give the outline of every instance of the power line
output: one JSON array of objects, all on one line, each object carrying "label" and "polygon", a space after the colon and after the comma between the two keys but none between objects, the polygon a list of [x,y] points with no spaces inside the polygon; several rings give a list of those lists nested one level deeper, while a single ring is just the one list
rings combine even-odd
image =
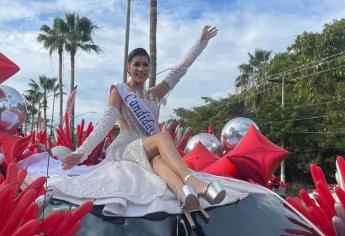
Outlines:
[{"label": "power line", "polygon": [[[345,63],[344,65],[339,66],[324,70],[311,74],[298,77],[297,76],[294,80],[295,82],[298,78],[299,79],[315,75],[319,74],[333,70],[338,69],[344,67],[345,67]],[[277,85],[272,85],[272,86],[264,90],[258,92],[252,95],[257,95],[263,93],[272,89],[275,87],[279,86]]]},{"label": "power line", "polygon": [[303,105],[288,107],[285,109],[298,108],[303,108],[309,106],[313,106],[327,104],[340,102],[345,101],[345,99],[340,99],[342,100],[333,100],[325,102],[317,103]]},{"label": "power line", "polygon": [[306,75],[295,78],[294,81],[298,79],[304,78],[315,75],[319,74],[333,70],[338,69],[344,67],[345,67],[345,65],[341,65],[341,66],[331,68],[331,69],[324,70],[319,72],[317,72],[313,74]]},{"label": "power line", "polygon": [[[304,120],[309,120],[323,118],[328,117],[328,115],[324,115],[322,116],[318,116],[304,117],[292,119],[276,120],[262,120],[258,119],[255,121],[262,122],[268,122],[272,123],[277,122],[293,121]],[[331,109],[340,108],[345,108],[345,105],[339,105],[341,106],[325,107],[328,108],[333,108]],[[250,114],[251,112],[252,111],[248,111],[246,112],[241,114],[240,116],[245,116]],[[298,106],[294,107],[290,107],[291,109],[293,108],[305,108],[302,106]],[[315,108],[318,109],[322,109],[319,107]],[[314,105],[318,105],[316,104],[311,104]],[[286,109],[289,110],[291,110],[290,109]],[[320,104],[322,104],[321,102]]]},{"label": "power line", "polygon": [[326,148],[322,148],[312,149],[299,151],[291,152],[294,154],[300,154],[312,152],[318,151],[333,150],[338,150],[341,148],[337,147],[328,147]]},{"label": "power line", "polygon": [[[305,111],[313,111],[315,112],[319,110],[322,111],[326,112],[331,111],[337,111],[341,109],[343,110],[341,111],[344,111],[345,105],[335,105],[331,106],[317,107],[307,107],[303,108],[308,110]],[[288,109],[288,111],[292,110],[294,109]],[[304,107],[299,107],[302,108]]]},{"label": "power line", "polygon": [[[294,81],[298,79],[299,79],[315,75],[326,72],[336,69],[340,68],[345,67],[345,65],[340,65],[342,66],[335,67],[317,72],[312,74],[301,76],[294,79]],[[302,70],[291,73],[284,75],[282,74],[284,73],[291,70],[291,69],[284,72],[280,72],[269,76],[270,79],[273,75],[280,74],[282,75],[280,77],[289,75],[306,70],[314,67],[316,65],[313,65],[313,66],[305,68]],[[315,64],[315,63],[327,58],[333,57],[337,55],[339,55],[345,53],[345,51],[343,51],[339,53],[333,55],[319,60],[315,62],[304,64],[306,65],[311,64]],[[321,65],[324,64],[337,60],[342,59],[340,58],[345,58],[345,54],[344,56],[339,57],[331,60],[322,62]],[[264,93],[264,92],[274,88],[274,87],[278,85],[274,85],[269,88],[265,90],[264,90],[254,94],[256,95],[259,94]],[[302,67],[305,65],[297,67],[297,68]],[[167,70],[162,71],[163,72]]]},{"label": "power line", "polygon": [[329,116],[324,115],[322,116],[316,116],[306,117],[291,119],[278,120],[268,121],[264,121],[267,122],[272,123],[276,123],[290,121],[296,121],[307,120],[318,119],[327,117]]},{"label": "power line", "polygon": [[[319,63],[319,62],[335,56],[340,55],[345,53],[345,51],[343,51],[338,53],[337,53],[320,59],[313,62],[312,62],[305,64],[299,65],[301,66],[294,67],[285,71],[274,73],[276,74],[269,75],[269,77],[272,77],[278,75],[283,76],[284,73],[295,70],[296,69],[302,68],[308,65],[313,64]],[[345,54],[344,56],[334,59],[327,61],[325,61],[320,64],[323,64],[332,61],[337,60],[343,57],[345,57]],[[306,68],[303,69],[303,70],[292,72],[294,73],[289,73],[291,74],[299,72],[305,70]],[[312,67],[308,67],[310,68],[314,67],[315,65],[312,66]]]},{"label": "power line", "polygon": [[303,132],[289,132],[287,133],[294,134],[321,134],[319,135],[325,134],[325,135],[329,134],[333,134],[337,135],[338,134],[345,134],[345,131],[320,131],[310,132],[307,131]]}]

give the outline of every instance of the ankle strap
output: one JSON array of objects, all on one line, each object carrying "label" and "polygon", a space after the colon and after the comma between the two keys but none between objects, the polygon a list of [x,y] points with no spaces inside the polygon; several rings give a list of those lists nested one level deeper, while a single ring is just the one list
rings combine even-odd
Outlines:
[{"label": "ankle strap", "polygon": [[189,178],[193,176],[193,174],[188,174],[184,177],[183,182],[185,184],[186,184]]}]

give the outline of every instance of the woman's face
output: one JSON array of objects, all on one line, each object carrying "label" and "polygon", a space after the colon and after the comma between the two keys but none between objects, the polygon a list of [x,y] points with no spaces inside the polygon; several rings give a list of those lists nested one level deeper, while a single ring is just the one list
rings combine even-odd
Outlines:
[{"label": "woman's face", "polygon": [[150,68],[150,63],[149,59],[145,56],[137,56],[132,59],[132,60],[128,65],[127,70],[131,77],[131,81],[132,80],[135,82],[140,84],[145,83],[145,82],[149,76]]}]

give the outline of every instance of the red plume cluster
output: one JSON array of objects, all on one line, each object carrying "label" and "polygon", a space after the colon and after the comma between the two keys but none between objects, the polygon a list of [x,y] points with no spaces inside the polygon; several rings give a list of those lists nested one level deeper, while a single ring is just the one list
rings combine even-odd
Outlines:
[{"label": "red plume cluster", "polygon": [[21,137],[12,135],[7,132],[3,131],[0,131],[0,144],[1,152],[3,153],[4,157],[4,165],[7,166],[10,162],[14,161],[16,162],[21,160],[33,154],[28,151],[27,150],[27,149],[30,144],[31,139],[31,135],[26,137]]},{"label": "red plume cluster", "polygon": [[[52,146],[65,146],[72,150],[74,149],[73,146],[72,138],[70,130],[69,118],[67,113],[64,120],[64,127],[60,124],[58,128],[56,128],[56,143]],[[107,145],[112,142],[113,138],[112,135],[112,131],[110,131],[106,138],[95,148],[88,158],[83,164],[93,165],[99,163],[104,157],[104,150]],[[80,124],[77,125],[77,131],[76,135],[77,139],[77,147],[79,147],[91,133],[94,128],[92,121],[88,124],[85,131],[85,120],[83,119]]]},{"label": "red plume cluster", "polygon": [[6,166],[12,162],[17,162],[22,160],[36,153],[41,152],[46,150],[49,144],[51,147],[51,140],[48,136],[46,131],[35,131],[31,134],[24,137],[22,137],[10,134],[8,132],[0,130],[0,147],[1,151],[4,155],[4,165]]},{"label": "red plume cluster", "polygon": [[42,220],[38,219],[41,209],[35,202],[37,198],[45,193],[44,185],[46,181],[44,177],[40,177],[33,181],[25,190],[20,192],[20,188],[27,174],[26,170],[22,169],[18,170],[15,163],[8,164],[6,179],[0,174],[0,220],[1,224],[0,231],[0,236],[6,236],[10,235],[15,236],[28,236],[42,234],[51,236],[56,235],[73,235],[80,229],[80,221],[86,214],[90,212],[93,206],[93,202],[86,202],[73,211],[55,212],[47,216]]},{"label": "red plume cluster", "polygon": [[[335,236],[337,232],[345,232],[345,219],[341,218],[342,213],[341,212],[345,212],[345,191],[339,187],[335,187],[333,195],[328,185],[322,170],[320,167],[315,164],[311,164],[310,169],[315,186],[315,195],[313,200],[305,189],[300,190],[299,197],[287,197],[287,201],[307,218],[317,226],[325,235]],[[340,168],[341,174],[345,174],[345,160],[341,157],[337,157],[337,163]],[[341,211],[339,214],[337,214],[337,204],[335,199],[335,195],[339,199]],[[335,223],[338,221],[340,223]]]},{"label": "red plume cluster", "polygon": [[72,150],[73,150],[73,145],[72,138],[70,130],[70,127],[68,114],[66,114],[64,118],[64,127],[61,123],[55,130],[56,142],[56,146],[59,145],[65,146]]}]

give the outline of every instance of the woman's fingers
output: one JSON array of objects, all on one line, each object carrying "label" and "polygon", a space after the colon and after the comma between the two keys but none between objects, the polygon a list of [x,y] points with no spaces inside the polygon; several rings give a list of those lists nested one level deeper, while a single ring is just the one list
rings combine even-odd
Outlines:
[{"label": "woman's fingers", "polygon": [[63,163],[62,168],[65,170],[69,169],[73,167],[78,163],[75,162],[65,162],[67,163]]},{"label": "woman's fingers", "polygon": [[210,33],[217,32],[219,30],[215,27],[213,27],[208,30]]},{"label": "woman's fingers", "polygon": [[78,164],[80,160],[80,157],[75,156],[71,155],[72,156],[67,156],[62,162],[62,168],[65,170],[69,169]]},{"label": "woman's fingers", "polygon": [[202,40],[208,40],[212,38],[217,35],[218,29],[216,27],[212,27],[209,25],[205,25],[203,29]]}]

